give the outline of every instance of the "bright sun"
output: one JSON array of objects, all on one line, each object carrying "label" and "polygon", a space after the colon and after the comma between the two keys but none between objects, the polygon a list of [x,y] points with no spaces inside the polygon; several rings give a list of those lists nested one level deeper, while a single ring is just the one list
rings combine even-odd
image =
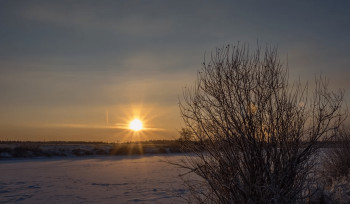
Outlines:
[{"label": "bright sun", "polygon": [[138,131],[142,129],[142,122],[138,119],[134,119],[134,120],[130,122],[129,127],[130,129],[134,131]]}]

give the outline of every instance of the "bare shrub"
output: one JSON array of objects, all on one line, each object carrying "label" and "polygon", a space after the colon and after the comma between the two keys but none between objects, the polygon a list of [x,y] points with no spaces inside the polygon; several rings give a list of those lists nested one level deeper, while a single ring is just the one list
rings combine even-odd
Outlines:
[{"label": "bare shrub", "polygon": [[250,52],[247,46],[228,46],[223,49],[217,49],[208,62],[204,62],[193,87],[185,88],[180,103],[180,109],[186,128],[191,131],[192,141],[182,143],[184,149],[192,151],[181,166],[203,179],[196,182],[186,181],[191,193],[189,202],[202,203],[293,203],[302,201],[311,193],[306,189],[314,163],[313,157],[319,148],[318,141],[329,139],[345,118],[342,107],[343,99],[343,92],[334,93],[328,90],[328,84],[326,80],[320,77],[316,82],[315,90],[312,94],[308,94],[308,87],[300,83],[289,84],[287,70],[278,59],[276,48],[266,48],[263,53],[259,47],[254,52]]}]

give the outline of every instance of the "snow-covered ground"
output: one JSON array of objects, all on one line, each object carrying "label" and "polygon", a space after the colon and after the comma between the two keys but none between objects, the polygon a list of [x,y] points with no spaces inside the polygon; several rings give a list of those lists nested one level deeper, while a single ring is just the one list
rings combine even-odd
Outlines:
[{"label": "snow-covered ground", "polygon": [[186,196],[186,191],[179,176],[182,170],[166,162],[169,161],[174,162],[182,160],[183,155],[173,155],[144,156],[116,156],[65,158],[37,159],[9,160],[0,160],[0,203],[183,203],[184,201],[178,196]]}]

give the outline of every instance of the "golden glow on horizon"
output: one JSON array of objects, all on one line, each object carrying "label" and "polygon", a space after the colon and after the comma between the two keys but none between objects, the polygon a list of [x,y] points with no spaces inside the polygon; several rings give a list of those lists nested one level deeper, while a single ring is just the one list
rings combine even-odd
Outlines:
[{"label": "golden glow on horizon", "polygon": [[134,131],[138,131],[142,130],[143,126],[141,120],[137,119],[135,119],[131,121],[129,125],[129,128]]}]

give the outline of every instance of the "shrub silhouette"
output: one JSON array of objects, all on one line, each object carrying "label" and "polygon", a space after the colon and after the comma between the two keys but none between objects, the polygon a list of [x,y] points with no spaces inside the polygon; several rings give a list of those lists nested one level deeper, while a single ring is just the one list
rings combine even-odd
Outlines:
[{"label": "shrub silhouette", "polygon": [[180,110],[186,129],[191,131],[191,137],[193,141],[182,142],[183,148],[187,150],[191,150],[191,154],[180,165],[201,178],[196,182],[186,181],[190,191],[189,201],[201,203],[289,203],[302,202],[309,193],[307,186],[310,181],[314,164],[314,157],[320,146],[316,144],[321,140],[328,140],[343,121],[345,114],[342,107],[343,101],[343,92],[332,92],[328,90],[328,81],[321,77],[315,81],[315,89],[312,95],[308,93],[308,87],[299,82],[290,85],[288,78],[288,71],[278,59],[276,48],[267,48],[263,51],[259,46],[253,53],[247,46],[228,46],[213,53],[209,61],[203,63],[203,68],[199,70],[195,86],[185,88],[180,103]]}]

